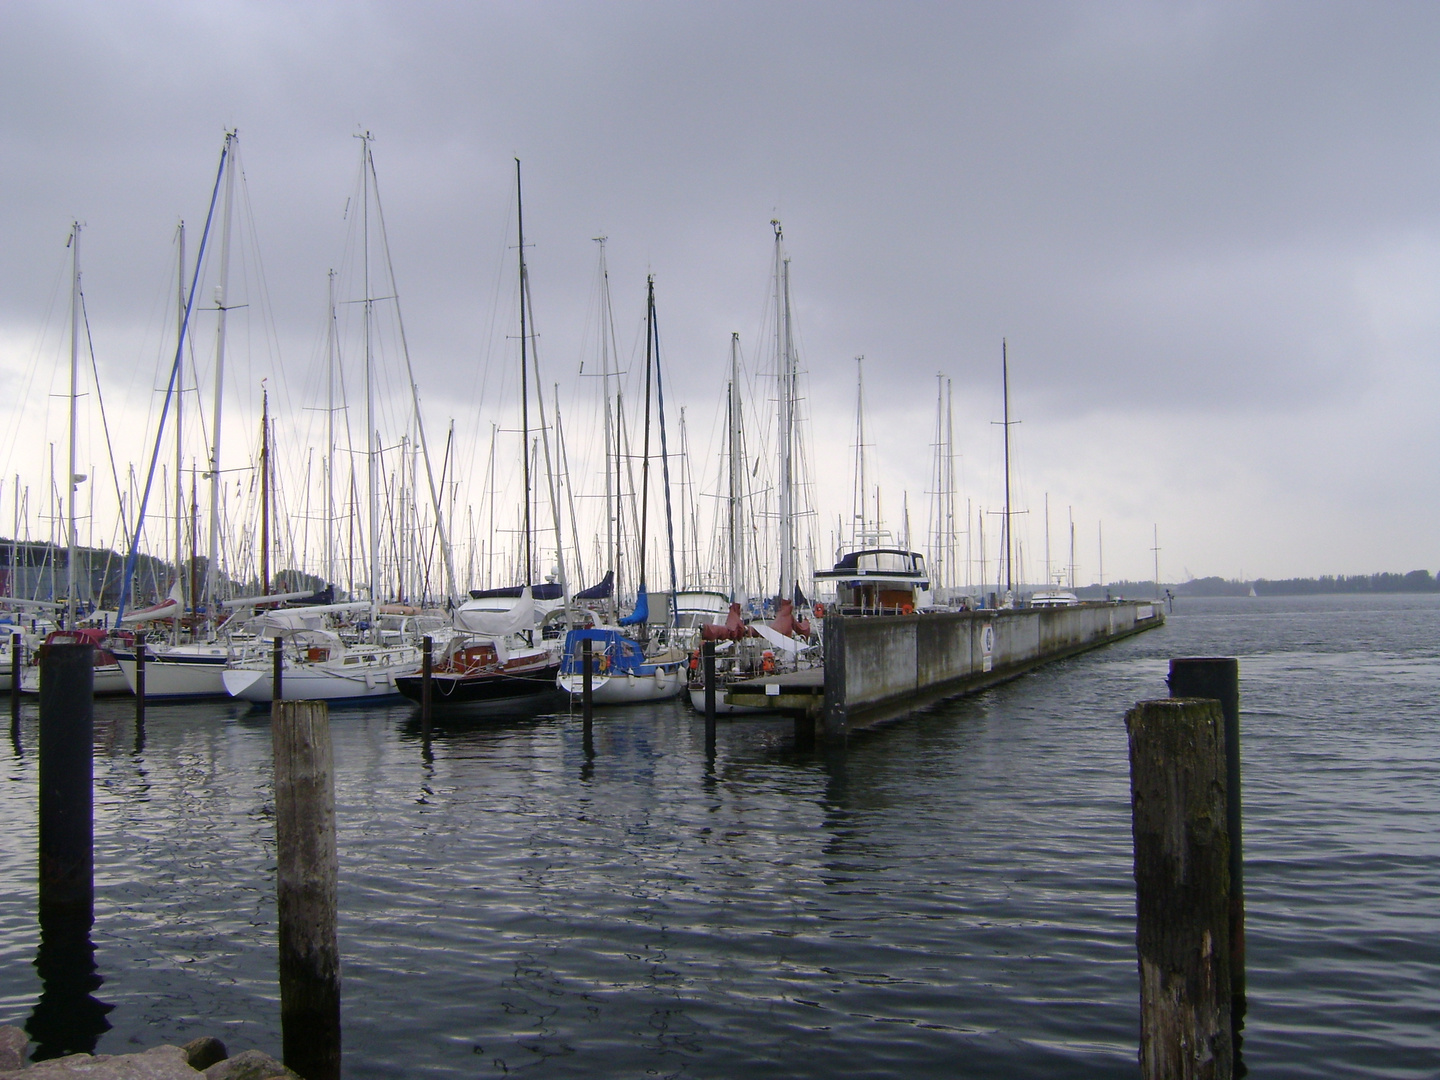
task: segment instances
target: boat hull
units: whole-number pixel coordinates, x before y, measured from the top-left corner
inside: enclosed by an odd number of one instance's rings
[[[145,666],[145,699],[225,698],[229,696],[222,677],[230,662],[228,650],[218,646],[215,652],[199,653],[165,653],[147,656]],[[137,685],[136,662],[133,654],[117,654],[117,660],[129,691],[134,694]]]
[[[438,672],[432,674],[431,691],[432,707],[443,710],[502,710],[508,707],[545,705],[552,701],[562,705],[564,698],[556,683],[560,665],[558,661],[516,671],[490,671],[461,674]],[[423,679],[421,675],[413,673],[396,678],[396,689],[405,697],[417,702],[421,700]]]
[[[592,675],[592,703],[600,705],[641,703],[669,699],[679,695],[685,689],[687,676],[684,664],[658,665],[648,672]],[[583,675],[576,673],[563,673],[558,676],[557,685],[576,699],[583,696]]]

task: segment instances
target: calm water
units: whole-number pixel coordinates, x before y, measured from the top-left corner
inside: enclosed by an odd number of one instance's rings
[[[1166,659],[1184,655],[1239,655],[1242,671],[1250,1002],[1244,1057],[1256,1077],[1436,1077],[1440,1064],[1440,604],[1433,598],[1184,601],[1165,628],[854,738],[846,751],[796,753],[787,723],[722,723],[713,767],[703,752],[703,723],[679,704],[597,716],[593,763],[584,757],[578,716],[490,721],[438,731],[427,763],[410,708],[335,711],[346,1076],[353,1077],[1000,1077],[1135,1076],[1137,1001],[1124,710],[1139,699],[1165,696]],[[62,1003],[77,1026],[110,1024],[97,1049],[112,1053],[213,1032],[234,1047],[279,1051],[269,719],[230,707],[151,707],[140,749],[129,701],[97,709],[95,965],[94,1004]],[[35,722],[27,712],[20,745],[5,756],[0,818],[0,1022],[26,1023],[40,998],[35,915]]]

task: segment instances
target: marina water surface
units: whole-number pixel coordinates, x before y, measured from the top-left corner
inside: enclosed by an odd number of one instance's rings
[[[1165,693],[1166,660],[1191,654],[1241,657],[1250,1001],[1243,1055],[1254,1076],[1430,1078],[1440,1073],[1440,710],[1440,597],[1184,600],[1163,629],[1041,670],[1007,685],[853,737],[847,749],[796,752],[788,722],[722,722],[714,762],[705,756],[702,721],[681,702],[596,714],[593,760],[585,756],[578,715],[440,724],[427,760],[412,707],[334,710],[345,1069],[347,1077],[1109,1077],[1135,1075],[1138,1010],[1125,708]],[[142,733],[127,700],[97,703],[94,974],[82,958],[37,972],[35,715],[29,710],[7,755],[0,813],[0,1021],[43,1027],[52,1045],[115,1054],[209,1032],[233,1046],[280,1053],[269,716],[230,706],[150,706]]]

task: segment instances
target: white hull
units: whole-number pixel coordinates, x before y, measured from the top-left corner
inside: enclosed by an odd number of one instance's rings
[[[396,675],[413,674],[419,662],[419,652],[413,648],[379,653],[382,662],[359,661],[347,665],[343,657],[332,661],[296,664],[286,662],[281,678],[283,700],[340,700],[389,697],[398,694],[395,684]],[[223,676],[224,689],[233,697],[261,704],[274,701],[272,668],[271,663],[226,668]]]
[[[213,652],[204,653],[187,651],[179,654],[147,655],[145,667],[145,695],[147,700],[154,698],[227,697],[223,675],[229,663],[228,649],[216,645]],[[136,688],[136,663],[133,658],[120,657],[118,662],[129,691],[134,694]]]
[[[653,675],[624,674],[620,675],[592,675],[592,702],[596,704],[625,704],[664,700],[677,696],[686,686],[687,676],[683,664],[657,668]],[[557,677],[557,685],[577,699],[583,696],[583,676],[579,674],[563,674]]]
[[[94,666],[93,695],[123,695],[131,692],[117,663]],[[30,666],[22,671],[21,690],[23,694],[39,694],[40,670],[38,666]]]

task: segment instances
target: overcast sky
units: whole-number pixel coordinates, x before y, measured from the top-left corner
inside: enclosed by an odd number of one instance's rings
[[[917,542],[925,529],[938,372],[952,379],[961,495],[974,509],[1000,507],[1000,351],[1008,338],[1019,536],[1039,577],[1047,492],[1057,564],[1073,506],[1080,581],[1096,579],[1103,521],[1105,578],[1150,578],[1157,527],[1162,576],[1282,576],[1440,568],[1437,398],[1440,339],[1440,9],[1431,4],[512,4],[10,3],[0,6],[0,473],[0,535],[11,532],[13,477],[44,490],[50,441],[63,456],[68,346],[67,229],[80,219],[86,304],[119,467],[145,460],[167,354],[176,221],[187,219],[193,257],[226,128],[238,128],[248,204],[244,242],[251,326],[236,344],[236,446],[248,447],[262,377],[294,417],[322,405],[326,270],[346,261],[362,131],[370,131],[406,332],[432,441],[454,420],[464,470],[481,470],[513,347],[514,158],[524,159],[526,240],[543,358],[579,433],[594,415],[578,365],[594,371],[597,235],[606,235],[621,351],[635,343],[647,272],[655,275],[672,411],[685,404],[696,475],[713,477],[731,331],[758,368],[776,217],[783,222],[808,400],[822,538],[850,504],[856,356],[865,355],[868,441],[889,527],[907,501]],[[91,418],[83,451],[112,494]]]

